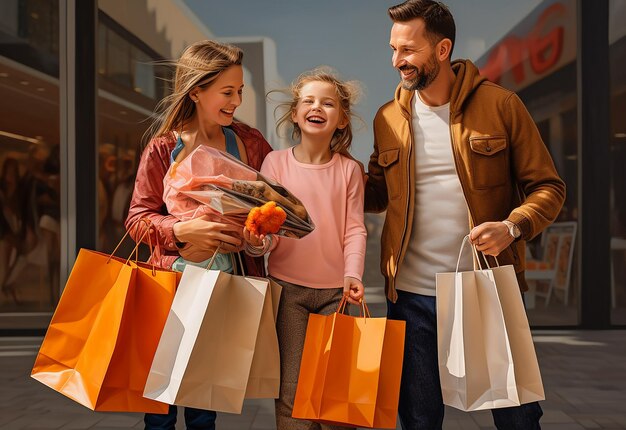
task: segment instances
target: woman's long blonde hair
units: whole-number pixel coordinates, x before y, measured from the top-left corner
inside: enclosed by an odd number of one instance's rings
[[[294,141],[299,141],[301,137],[301,130],[297,123],[292,122],[291,116],[301,98],[301,90],[304,85],[310,82],[325,82],[334,86],[342,113],[348,122],[345,128],[336,130],[331,140],[330,147],[332,152],[347,152],[351,145],[353,136],[352,119],[355,115],[352,110],[353,105],[356,104],[361,93],[361,86],[358,81],[343,81],[338,78],[334,70],[327,66],[321,66],[311,70],[300,74],[291,84],[287,89],[277,91],[289,95],[292,100],[279,103],[275,111],[285,111],[277,120],[277,132],[280,134],[281,129],[292,126],[291,136]]]
[[[242,65],[243,51],[238,47],[209,40],[203,40],[195,43],[186,48],[179,60],[175,62],[175,74],[172,93],[161,100],[156,107],[152,123],[143,137],[146,142],[155,137],[162,136],[174,130],[181,130],[183,125],[194,115],[196,109],[195,104],[188,95],[196,87],[206,88],[224,71],[234,65]]]

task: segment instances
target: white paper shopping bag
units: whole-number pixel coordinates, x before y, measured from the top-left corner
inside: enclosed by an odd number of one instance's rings
[[[444,403],[465,411],[515,406],[544,398],[540,374],[529,328],[513,267],[507,266],[468,272],[458,272],[458,265],[455,273],[437,273],[436,280],[439,369]]]
[[[268,290],[268,280],[260,278],[250,278],[186,265],[154,358],[143,396],[167,403],[225,412],[240,413],[246,391],[266,295]]]

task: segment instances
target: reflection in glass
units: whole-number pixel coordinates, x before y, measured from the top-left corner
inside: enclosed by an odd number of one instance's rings
[[[0,112],[0,165],[0,281],[1,285],[0,312],[27,312],[53,309],[59,299],[60,211],[59,105],[58,78],[59,4],[57,0],[3,0],[3,12],[0,16]]]
[[[168,71],[162,66],[155,65],[161,58],[142,44],[132,35],[101,13],[99,25],[97,46],[98,70],[99,77],[98,84],[98,174],[96,183],[98,199],[97,227],[98,231],[98,249],[105,252],[111,252],[125,233],[124,224],[129,206],[134,184],[134,178],[143,134],[148,124],[146,120],[153,110],[157,101],[163,96],[165,89],[161,78],[167,76]],[[119,255],[126,255],[133,247],[129,241],[121,247]]]

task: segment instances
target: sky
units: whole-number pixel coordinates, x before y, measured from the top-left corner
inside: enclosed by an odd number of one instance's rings
[[[397,4],[398,0],[204,0],[183,0],[216,37],[263,36],[273,39],[277,47],[277,64],[280,75],[287,84],[302,72],[320,65],[331,65],[343,79],[355,79],[361,82],[365,94],[354,110],[362,120],[354,123],[356,129],[352,149],[353,156],[366,163],[373,148],[372,120],[379,107],[391,99],[399,80],[398,73],[391,66],[391,51],[389,47],[389,32],[392,24],[387,14],[388,7]],[[457,30],[456,43],[452,57],[476,60],[539,4],[542,0],[450,0],[446,2],[455,18]]]

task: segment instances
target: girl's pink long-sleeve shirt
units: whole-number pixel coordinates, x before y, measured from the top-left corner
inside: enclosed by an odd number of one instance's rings
[[[364,191],[363,178],[360,167],[355,161],[335,153],[329,162],[321,165],[300,163],[296,159],[291,148],[283,150],[274,151],[266,156],[260,172],[268,177],[276,180],[302,201],[315,225],[314,231],[301,239],[280,237],[277,246],[270,252],[268,270],[270,275],[279,279],[299,285],[315,288],[338,288],[343,286],[343,278],[349,276],[361,280],[364,267],[367,234],[364,224],[363,206]]]

